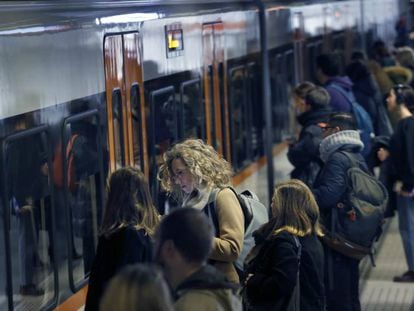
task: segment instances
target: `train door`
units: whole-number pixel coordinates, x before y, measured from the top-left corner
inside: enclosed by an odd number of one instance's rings
[[[142,73],[141,52],[141,39],[137,32],[109,35],[105,37],[104,45],[105,77],[107,103],[108,125],[108,139],[110,170],[113,171],[118,168],[125,166],[133,166],[139,168],[148,176],[148,171],[146,145],[145,117]]]
[[[226,80],[224,64],[224,30],[222,22],[203,24],[202,36],[203,38],[203,47],[204,67],[203,71],[205,106],[207,130],[207,142],[213,146],[218,152],[222,154],[228,159],[230,159],[230,145],[228,139],[229,138],[228,109],[226,91]]]

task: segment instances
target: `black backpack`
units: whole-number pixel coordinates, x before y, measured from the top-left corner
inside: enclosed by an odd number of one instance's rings
[[[323,240],[329,247],[346,256],[357,259],[361,259],[367,255],[371,255],[373,261],[372,245],[382,232],[381,226],[382,226],[385,208],[388,200],[388,194],[386,188],[376,177],[371,175],[368,171],[362,169],[359,162],[355,159],[353,154],[346,152],[341,152],[350,160],[351,166],[347,171],[347,190],[343,198],[332,211],[330,232],[327,232],[326,236]]]

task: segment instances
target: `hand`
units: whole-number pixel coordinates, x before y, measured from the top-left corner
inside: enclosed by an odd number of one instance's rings
[[[406,197],[408,198],[413,197],[413,196],[412,192],[402,191],[402,189],[399,193],[399,195],[404,196],[402,197]]]

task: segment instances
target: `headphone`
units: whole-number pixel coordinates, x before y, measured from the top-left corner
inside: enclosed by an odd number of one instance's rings
[[[393,88],[396,95],[396,100],[398,105],[400,105],[404,103],[405,101],[404,90],[408,89],[407,85],[399,84],[393,87]]]

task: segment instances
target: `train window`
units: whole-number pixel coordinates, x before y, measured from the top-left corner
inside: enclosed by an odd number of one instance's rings
[[[250,130],[248,147],[249,146],[251,150],[251,156],[256,157],[262,155],[263,145],[263,140],[262,133],[264,125],[262,119],[263,121],[263,108],[261,104],[257,104],[262,102],[261,97],[261,86],[258,69],[258,65],[254,63],[249,63],[247,67],[247,85],[248,95],[247,97],[248,101],[247,106],[249,110],[248,115],[252,117],[248,119],[250,125],[248,127]]]
[[[98,230],[102,216],[105,171],[107,171],[108,155],[107,149],[103,147],[100,131],[98,110],[94,109],[71,116],[64,121],[64,134],[62,141],[66,149],[65,155],[62,161],[66,179],[64,190],[67,215],[67,227],[70,228],[67,248],[69,256],[69,280],[72,291],[76,291],[85,284],[86,279],[91,269],[98,238]]]
[[[46,126],[42,126],[26,129],[27,123],[18,121],[15,128],[18,132],[6,138],[2,150],[3,159],[2,178],[5,196],[2,203],[6,240],[6,252],[1,255],[3,261],[6,257],[7,272],[0,277],[1,281],[0,292],[9,287],[8,299],[0,299],[0,310],[15,309],[20,310],[50,308],[56,305],[57,297],[57,270],[54,245],[55,227],[53,190],[49,167],[51,163],[52,153],[49,149],[49,139]],[[8,285],[4,282],[6,274]]]
[[[232,153],[232,164],[236,170],[240,169],[244,166],[245,162],[248,158],[247,154],[248,150],[248,124],[247,120],[249,116],[247,102],[247,96],[246,75],[244,66],[240,66],[231,69],[229,75],[230,89],[229,87],[230,109],[230,124]]]
[[[200,79],[195,79],[193,80],[187,81],[181,84],[180,91],[180,114],[181,118],[180,131],[180,137],[183,138],[196,137],[206,139],[206,120],[204,103],[203,103],[201,95],[201,90]]]
[[[124,167],[125,163],[124,145],[123,124],[123,112],[121,90],[118,88],[113,90],[112,95],[112,118],[113,126],[114,140],[115,158],[116,168]]]
[[[131,101],[132,127],[133,150],[133,154],[134,166],[140,168],[143,172],[144,170],[143,152],[142,131],[141,109],[140,92],[139,85],[134,83],[131,87]]]
[[[178,140],[178,133],[177,110],[178,112],[177,102],[175,96],[175,90],[173,86],[170,86],[151,92],[150,95],[151,118],[150,123],[150,134],[152,138],[153,144],[151,144],[149,152],[150,159],[150,175],[149,177],[152,195],[156,205],[159,207],[161,214],[164,210],[164,205],[166,201],[166,197],[160,192],[159,185],[157,180],[158,166],[163,162],[162,155],[164,154],[174,141]]]

